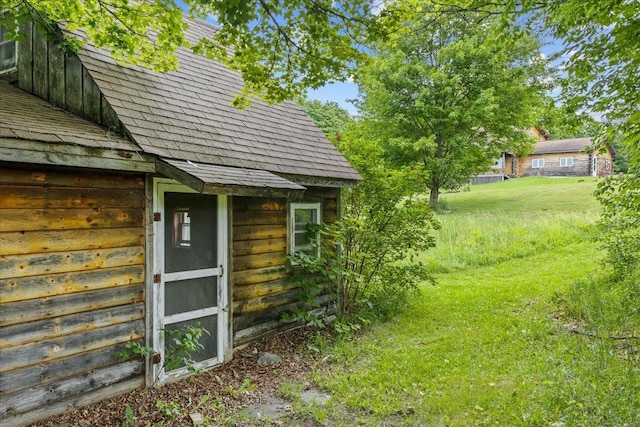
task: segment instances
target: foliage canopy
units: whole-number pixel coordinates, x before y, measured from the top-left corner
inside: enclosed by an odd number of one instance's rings
[[[220,25],[212,39],[203,38],[197,41],[187,41],[184,32],[188,24],[183,18],[183,9],[173,0],[3,0],[3,8],[11,11],[11,16],[0,16],[0,24],[14,31],[22,21],[32,20],[50,30],[55,30],[54,22],[62,24],[70,31],[81,31],[97,47],[110,50],[116,59],[136,65],[143,65],[158,71],[174,70],[179,64],[174,53],[179,48],[188,48],[221,62],[230,68],[241,72],[245,82],[244,95],[260,95],[270,101],[281,101],[304,93],[307,88],[316,88],[330,81],[343,81],[350,77],[351,70],[367,58],[361,47],[384,35],[388,24],[393,21],[387,13],[376,14],[368,0],[353,0],[342,2],[327,0],[289,0],[285,2],[274,0],[229,1],[183,0],[184,5],[190,16],[203,19],[211,17]],[[77,48],[81,45],[72,33],[65,32],[66,40]]]
[[[336,102],[323,102],[316,100],[307,100],[300,104],[303,110],[325,134],[327,137],[339,139],[341,134],[346,128],[349,123],[353,120],[348,111],[339,106]]]
[[[387,153],[395,164],[411,166],[422,173],[427,187],[431,193],[431,205],[436,207],[440,189],[458,187],[469,180],[472,175],[486,171],[502,151],[526,152],[534,143],[526,131],[534,124],[534,113],[545,89],[546,61],[540,56],[538,42],[525,32],[518,32],[508,41],[499,41],[492,36],[494,23],[476,24],[473,13],[462,12],[453,14],[426,14],[406,23],[402,31],[380,47],[374,60],[362,73],[360,106],[364,116],[370,118],[385,146]]]

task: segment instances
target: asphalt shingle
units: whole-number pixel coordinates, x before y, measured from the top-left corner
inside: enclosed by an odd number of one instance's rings
[[[88,45],[78,55],[107,100],[133,138],[145,152],[167,158],[249,169],[257,169],[289,175],[297,175],[353,181],[361,177],[300,108],[295,102],[288,101],[275,105],[269,105],[257,99],[245,110],[236,109],[230,105],[235,96],[243,88],[240,74],[227,69],[222,65],[182,48],[177,53],[180,62],[178,71],[163,74],[136,67],[120,66],[105,52]],[[187,39],[194,41],[202,37],[209,37],[217,30],[210,24],[185,18],[189,25]]]
[[[112,133],[98,125],[74,115],[43,100],[19,89],[7,83],[0,82],[0,136],[30,140],[50,143],[71,144],[95,148],[101,148],[115,150],[140,151],[139,147],[126,139]]]
[[[534,154],[562,153],[563,152],[584,152],[586,149],[593,148],[592,138],[574,138],[576,139],[553,140],[541,141],[537,142],[534,152]]]

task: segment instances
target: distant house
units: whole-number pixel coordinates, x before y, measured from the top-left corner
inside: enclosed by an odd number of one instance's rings
[[[517,158],[515,169],[511,169],[510,173],[515,176],[607,176],[613,174],[613,158],[615,153],[610,146],[604,153],[597,152],[591,138],[539,141],[532,154]]]
[[[505,151],[488,172],[475,177],[473,183],[477,184],[500,181],[505,179],[528,176],[607,176],[613,174],[613,159],[616,153],[611,146],[603,153],[597,151],[591,138],[581,138],[558,140],[550,140],[544,131],[534,128],[530,133],[537,141],[533,153],[525,156],[519,156]]]
[[[219,365],[231,358],[233,349],[266,334],[296,326],[283,321],[283,314],[297,305],[298,286],[291,282],[287,254],[308,249],[308,236],[301,232],[309,222],[334,222],[339,215],[340,188],[353,187],[361,177],[293,101],[271,106],[257,100],[245,111],[229,105],[242,86],[241,75],[185,49],[179,49],[180,71],[163,74],[118,64],[105,52],[88,45],[76,54],[64,53],[47,37],[28,24],[18,45],[1,38],[0,87],[0,426],[22,425],[152,383],[159,375],[160,383],[189,374],[183,367],[164,373],[160,368],[165,352],[164,331],[199,323],[210,332],[198,357],[200,368]],[[113,355],[131,340],[153,347],[157,357],[122,362]],[[211,25],[188,19],[188,38],[193,41],[216,30]],[[327,294],[319,299],[328,304]]]

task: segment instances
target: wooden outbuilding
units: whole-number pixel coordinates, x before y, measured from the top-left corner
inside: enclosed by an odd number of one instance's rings
[[[244,111],[229,106],[243,85],[240,75],[185,49],[179,49],[180,71],[163,74],[117,64],[107,53],[89,45],[76,54],[65,53],[32,26],[23,26],[24,38],[18,43],[14,61],[0,73],[0,169],[0,425],[19,426],[139,387],[187,375],[184,367],[167,372],[159,371],[164,355],[164,331],[199,323],[209,331],[198,359],[201,368],[219,365],[232,357],[233,349],[267,334],[292,327],[282,316],[297,304],[298,286],[290,280],[291,267],[286,255],[299,250],[308,250],[309,237],[301,232],[309,222],[334,222],[339,215],[339,189],[353,186],[361,177],[293,101],[271,106],[257,100]],[[155,349],[158,357],[124,362],[113,356],[127,343],[136,340]],[[209,24],[185,18],[189,25],[188,36],[192,41],[216,30]]]

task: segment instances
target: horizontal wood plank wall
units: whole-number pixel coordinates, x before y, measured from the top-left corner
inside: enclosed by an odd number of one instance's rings
[[[550,154],[532,154],[521,159],[520,168],[520,176],[590,176],[590,155],[587,153],[552,153]],[[560,158],[569,157],[573,159],[573,166],[560,166]],[[544,159],[544,167],[540,168],[532,168],[532,159]]]
[[[66,53],[55,44],[44,36],[30,23],[25,23],[20,27],[23,38],[18,45],[18,86],[22,89],[38,96],[73,113],[120,134],[123,129],[121,124],[107,100],[103,96],[86,69],[75,54]]]
[[[141,361],[120,362],[113,355],[129,340],[142,339],[144,332],[144,277],[145,209],[144,176],[95,172],[12,168],[8,163],[0,166],[0,425],[18,425],[61,411],[70,410],[80,402],[85,404],[100,400],[114,391],[143,385],[143,365]]]
[[[233,246],[232,250],[233,274],[232,278],[234,346],[238,346],[252,341],[265,334],[286,329],[292,326],[282,321],[282,315],[294,308],[297,301],[297,286],[289,280],[290,269],[287,260],[287,226],[288,204],[286,199],[278,199],[251,197],[233,197]],[[327,188],[310,188],[305,193],[303,202],[323,202],[323,220],[327,223],[334,222],[338,216],[338,190]],[[325,295],[321,300],[328,300]]]

